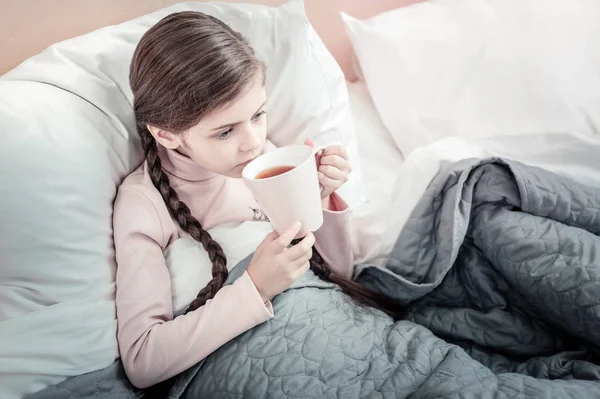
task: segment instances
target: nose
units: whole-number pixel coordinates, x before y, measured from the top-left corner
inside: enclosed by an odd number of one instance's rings
[[[260,129],[250,126],[249,126],[246,131],[241,147],[241,151],[246,152],[255,152],[261,147],[262,143]]]

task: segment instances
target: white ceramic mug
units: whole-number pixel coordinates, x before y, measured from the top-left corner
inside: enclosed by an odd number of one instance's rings
[[[252,161],[242,170],[242,177],[276,231],[281,234],[291,227],[294,222],[299,221],[302,225],[296,238],[303,237],[307,234],[320,228],[323,222],[323,214],[321,196],[321,188],[319,184],[315,156],[323,147],[313,147],[306,145],[289,145],[263,154]],[[293,169],[273,177],[257,178],[260,173],[272,168],[286,166],[293,167]]]

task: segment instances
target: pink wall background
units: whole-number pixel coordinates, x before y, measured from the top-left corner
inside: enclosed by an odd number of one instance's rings
[[[104,26],[119,23],[181,1],[180,0],[5,0],[0,0],[0,75],[13,68],[25,59],[38,53],[48,46],[59,41],[74,37]],[[354,81],[356,77],[351,67],[352,50],[338,13],[342,11],[357,18],[367,18],[391,9],[418,2],[420,0],[305,0],[307,13],[311,22],[344,71],[348,80]],[[256,3],[276,6],[284,3],[286,0],[219,0],[227,2],[237,2]]]

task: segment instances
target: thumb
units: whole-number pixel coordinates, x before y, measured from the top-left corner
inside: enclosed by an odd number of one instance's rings
[[[307,138],[304,142],[304,144],[312,147],[316,147],[314,146],[316,145],[313,139],[309,138]]]
[[[313,139],[309,138],[307,138],[304,143],[304,144],[314,148],[316,145],[316,144]],[[321,153],[317,153],[315,157],[317,166],[317,168],[320,166],[321,162],[320,163],[322,155]]]

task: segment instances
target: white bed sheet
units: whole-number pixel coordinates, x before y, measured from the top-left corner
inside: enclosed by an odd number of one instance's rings
[[[354,210],[352,221],[352,235],[356,262],[385,265],[396,240],[414,207],[435,175],[443,168],[462,159],[500,156],[543,168],[588,185],[600,186],[600,135],[585,135],[574,133],[556,133],[478,138],[445,138],[428,146],[417,149],[404,159],[382,122],[375,109],[365,84],[361,81],[347,84],[358,139],[363,178],[366,186],[368,201]]]

